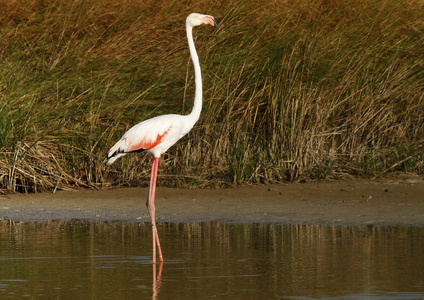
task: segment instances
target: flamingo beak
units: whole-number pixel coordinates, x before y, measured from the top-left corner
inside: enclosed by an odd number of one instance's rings
[[[219,26],[216,20],[213,18],[213,25],[218,31],[219,27]]]
[[[219,25],[218,24],[214,18],[214,17],[207,15],[206,15],[203,20],[204,23],[215,27],[218,31],[219,28]]]

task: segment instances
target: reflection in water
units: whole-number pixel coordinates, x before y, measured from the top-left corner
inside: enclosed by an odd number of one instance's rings
[[[157,299],[159,292],[161,284],[161,276],[163,264],[163,262],[159,262],[158,265],[158,270],[159,268],[158,275],[156,275],[156,264],[152,264],[153,266],[153,281],[152,288],[153,294],[152,299],[155,300]]]
[[[219,222],[184,224],[158,224],[159,235],[164,236],[162,248],[167,259],[164,264],[154,265],[152,278],[151,247],[151,225],[120,222],[75,222],[13,223],[3,221],[0,226],[0,299],[40,298],[77,299],[81,297],[91,299],[203,299],[207,298],[248,299],[328,299],[332,298],[355,299],[424,299],[424,228],[402,227],[275,225],[271,224],[241,225],[231,225]]]

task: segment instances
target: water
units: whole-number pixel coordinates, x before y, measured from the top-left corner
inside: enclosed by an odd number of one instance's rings
[[[424,228],[402,227],[362,227],[283,225],[235,225],[216,222],[188,224],[158,224],[165,261],[164,265],[151,265],[151,224],[96,222],[81,222],[11,223],[3,221],[0,226],[0,299],[269,299],[424,299]]]

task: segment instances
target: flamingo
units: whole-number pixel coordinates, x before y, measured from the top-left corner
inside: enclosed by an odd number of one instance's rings
[[[138,152],[145,151],[151,153],[153,156],[148,196],[146,204],[151,218],[152,225],[153,247],[153,264],[156,264],[156,245],[159,253],[159,261],[163,263],[163,258],[155,218],[155,195],[158,167],[160,155],[164,153],[180,139],[190,131],[198,120],[200,116],[202,105],[202,87],[201,70],[198,57],[194,43],[192,33],[192,28],[199,25],[204,24],[210,25],[218,29],[219,27],[213,16],[195,13],[191,13],[186,19],[186,31],[190,54],[194,65],[195,81],[195,93],[193,109],[190,114],[186,115],[168,114],[155,117],[141,122],[130,128],[114,146],[109,151],[107,155],[107,164],[110,165],[120,157],[132,152]]]

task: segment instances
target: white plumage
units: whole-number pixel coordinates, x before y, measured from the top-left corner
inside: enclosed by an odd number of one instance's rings
[[[194,123],[187,116],[172,114],[155,117],[141,122],[129,129],[117,143],[109,150],[108,157],[108,165],[112,164],[118,158],[132,152],[146,151],[150,153],[155,157],[158,157],[165,152],[181,138],[189,132],[194,125]]]

